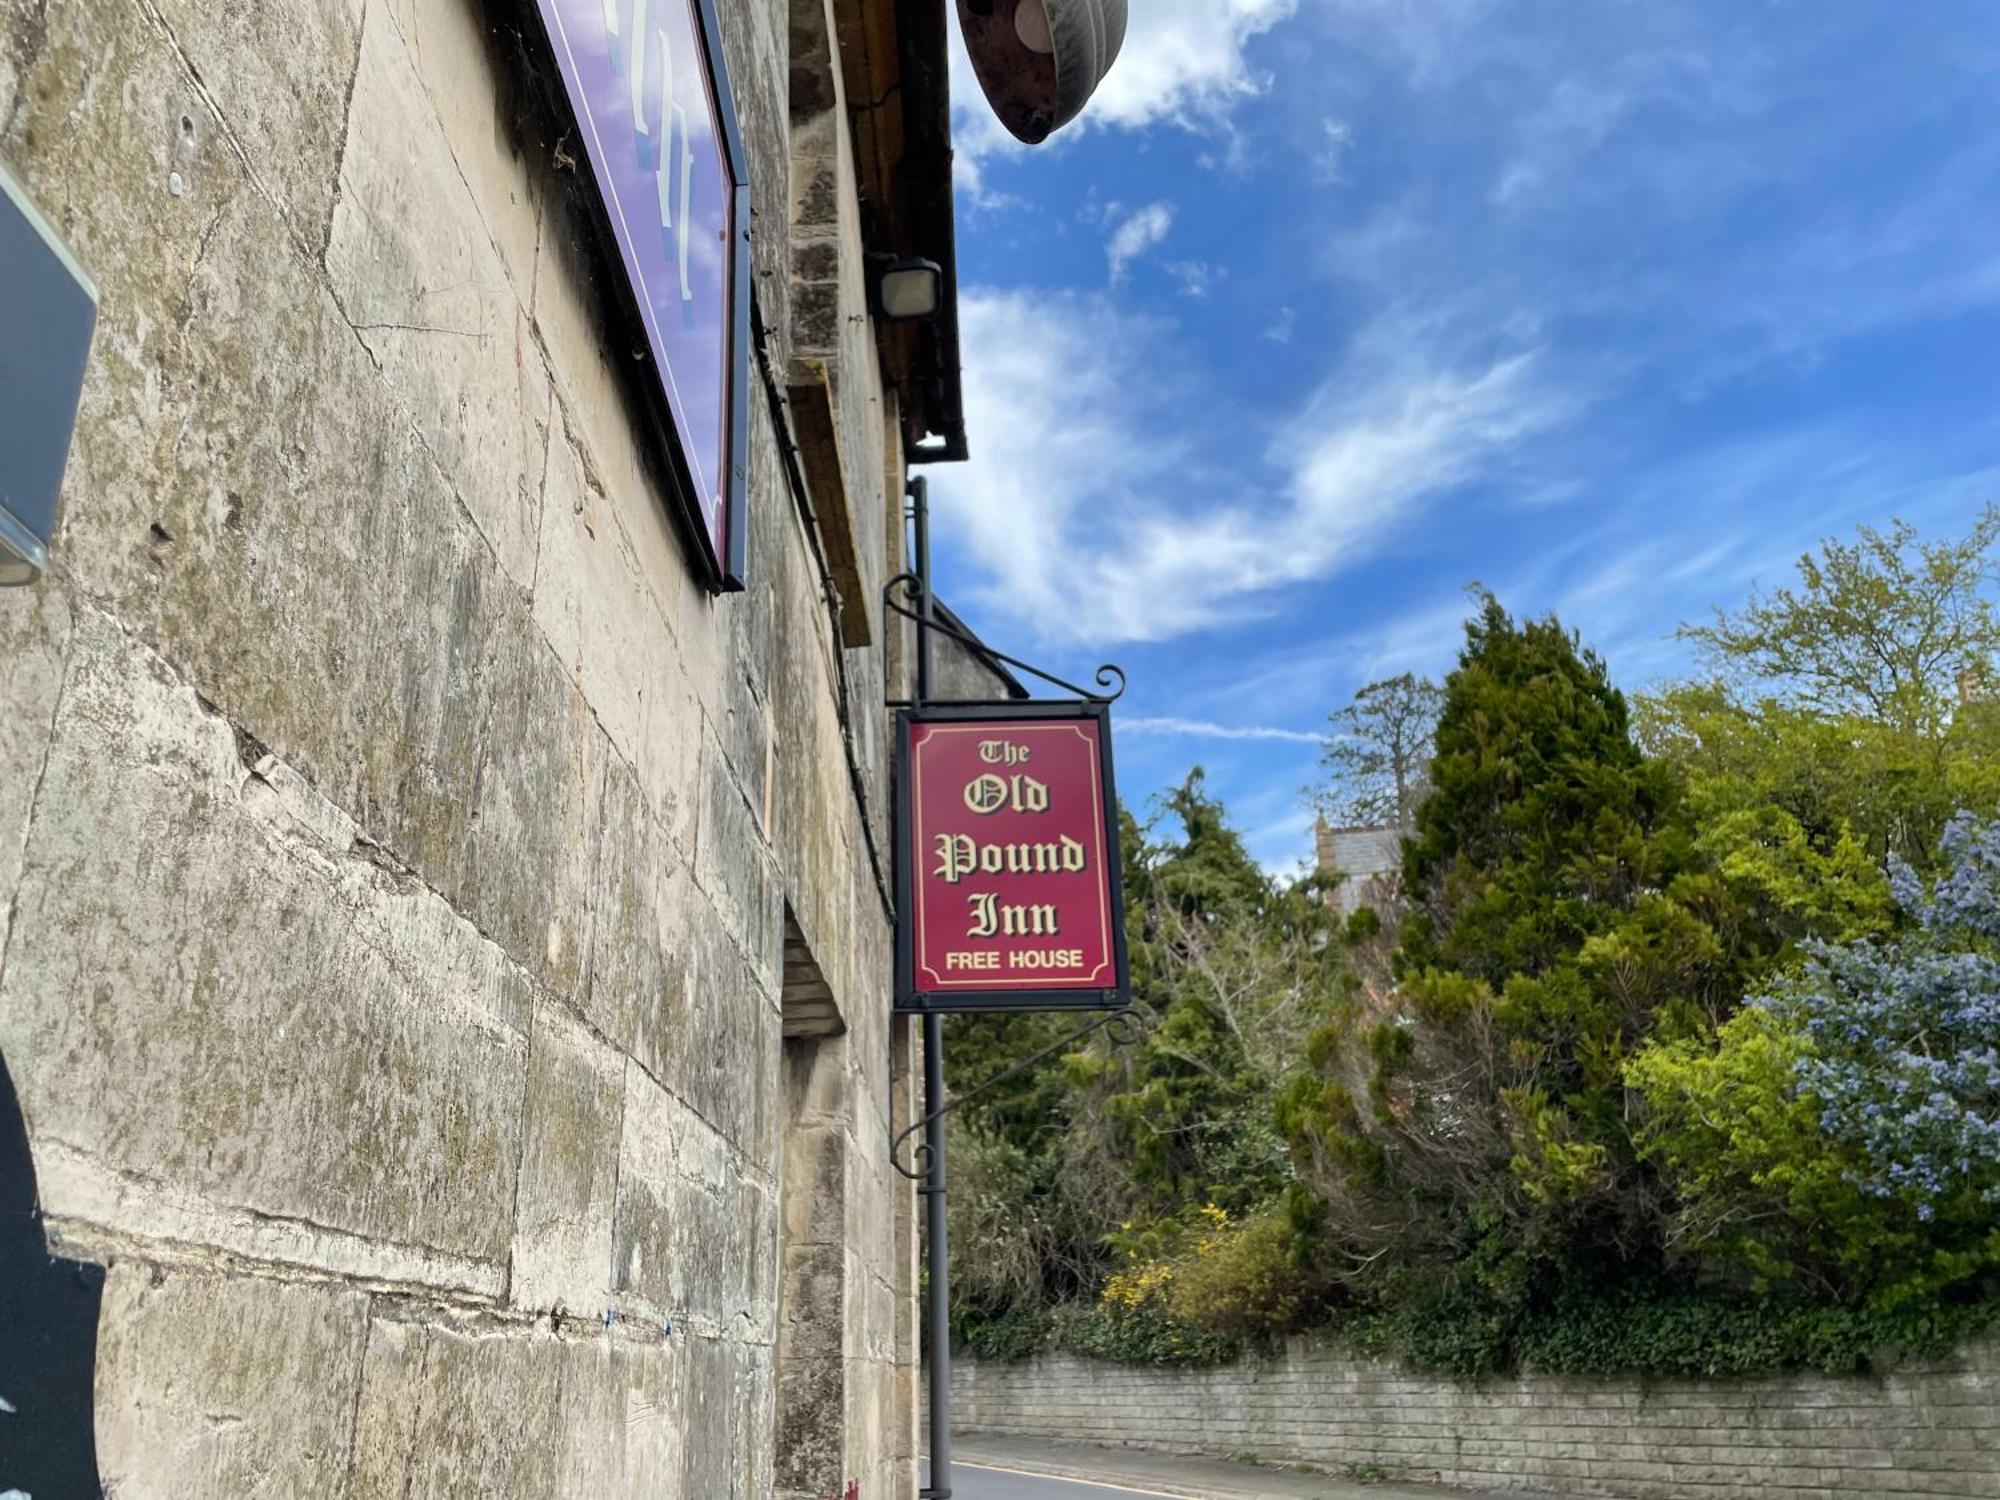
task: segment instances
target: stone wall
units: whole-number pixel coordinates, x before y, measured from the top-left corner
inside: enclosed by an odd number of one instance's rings
[[[1021,1434],[1192,1453],[1242,1455],[1463,1485],[1645,1500],[1816,1500],[1825,1497],[2000,1497],[2000,1344],[1974,1346],[1953,1359],[1868,1379],[1796,1375],[1748,1381],[1672,1382],[1527,1378],[1458,1384],[1346,1359],[1299,1341],[1278,1358],[1198,1371],[1124,1367],[1057,1355],[1008,1364],[961,1359],[954,1367],[955,1425],[972,1433]]]
[[[908,1112],[909,1038],[889,1023],[884,821],[883,650],[843,650],[814,538],[780,456],[782,410],[753,381],[748,592],[714,599],[696,583],[663,499],[587,234],[573,143],[556,139],[500,7],[473,0],[0,0],[0,152],[101,284],[101,315],[49,578],[0,597],[0,1044],[20,1092],[52,1239],[65,1254],[109,1265],[95,1396],[103,1476],[118,1497],[772,1496],[780,1383],[808,1370],[836,1413],[804,1468],[875,1500],[914,1494],[914,1222],[883,1143]],[[719,7],[756,185],[756,283],[777,371],[790,367],[787,3]],[[879,438],[895,405],[864,338],[829,355],[863,434],[846,502],[894,549],[900,476]],[[789,935],[842,1023],[785,1041]],[[835,1247],[820,1278],[781,1275],[808,1241]],[[898,559],[863,548],[872,588]]]

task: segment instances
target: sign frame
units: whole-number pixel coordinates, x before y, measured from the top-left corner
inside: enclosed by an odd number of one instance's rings
[[[99,311],[99,291],[94,281],[4,162],[0,160],[0,326],[7,326],[9,338],[0,351],[0,452],[8,455],[0,477],[0,587],[27,586],[43,576],[60,527],[65,477],[77,427]]]
[[[895,789],[893,827],[897,913],[895,940],[895,1012],[909,1015],[1103,1011],[1125,1010],[1132,1003],[1117,800],[1109,701],[1097,700],[1026,700],[996,703],[935,703],[897,711],[894,751]],[[915,980],[916,913],[911,841],[914,819],[911,749],[912,730],[924,724],[1062,723],[1095,721],[1103,804],[1106,877],[1109,894],[1113,984],[1099,988],[1008,988],[1003,980],[991,987],[943,993],[917,990]]]
[[[556,0],[517,0],[529,33],[537,35],[548,75],[545,90],[559,126],[566,129],[579,167],[589,167],[586,199],[618,321],[617,335],[631,343],[636,361],[648,366],[637,383],[672,494],[670,507],[682,529],[697,575],[712,593],[741,592],[747,580],[748,503],[753,274],[750,246],[753,205],[748,165],[715,0],[663,0],[688,8],[698,40],[731,202],[723,283],[726,295],[723,431],[717,452],[723,470],[716,526],[712,528],[668,392],[669,371],[663,367],[665,351],[656,344],[631,271],[632,259],[614,222],[619,216],[603,177],[595,133],[581,114],[562,38],[550,23]]]

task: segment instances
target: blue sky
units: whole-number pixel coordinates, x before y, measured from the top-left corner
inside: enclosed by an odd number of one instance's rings
[[[1125,53],[1084,119],[1041,149],[1015,147],[990,119],[966,68],[955,76],[963,332],[972,463],[932,468],[941,594],[997,644],[1074,674],[1116,659],[1132,676],[1118,721],[1121,789],[1136,804],[1201,763],[1267,866],[1288,869],[1309,855],[1311,818],[1301,804],[1326,716],[1369,679],[1449,669],[1473,580],[1521,613],[1557,612],[1605,654],[1622,685],[1638,688],[1688,669],[1674,626],[1787,577],[1814,539],[1899,515],[1935,532],[1959,529],[2000,489],[2000,19],[1988,0],[1903,4],[1589,0],[1135,0]]]

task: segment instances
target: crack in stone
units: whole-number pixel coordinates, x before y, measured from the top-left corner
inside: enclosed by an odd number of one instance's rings
[[[374,331],[393,331],[457,336],[483,344],[491,337],[487,333],[471,331],[435,325],[386,322],[355,324],[350,321],[349,326],[358,334]]]
[[[40,806],[42,791],[54,757],[62,711],[70,684],[71,650],[76,628],[75,608],[56,589],[51,588],[50,597],[59,601],[68,619],[68,626],[58,650],[58,682],[48,721],[42,756],[29,796],[17,854],[25,864]],[[19,907],[25,881],[17,878],[9,898],[6,925],[0,932],[0,995],[4,995],[8,963],[18,927]]]
[[[495,953],[508,970],[533,989],[543,983],[537,972],[452,898],[366,832],[359,819],[324,794],[311,778],[268,749],[249,770],[250,779],[270,783],[271,773],[281,765],[294,770],[305,793],[335,812],[354,833],[345,848],[329,843],[301,825],[282,827],[261,818],[257,821],[275,837],[288,844],[308,846],[337,861],[359,861],[440,903],[448,913]],[[106,603],[78,591],[71,611],[73,636],[78,612],[85,609],[108,624],[179,687],[189,692],[202,712],[228,730],[242,755],[244,736],[260,746],[262,742],[238,727],[225,711],[197,687],[187,673],[127,625]],[[496,1021],[501,1030],[525,1041],[525,1034]],[[56,737],[52,727],[51,749]]]
[[[155,29],[167,44],[194,91],[216,122],[228,147],[252,187],[275,211],[295,249],[309,261],[313,258],[309,247],[302,241],[282,200],[265,181],[214,94],[207,85],[199,68],[154,0],[134,0],[137,10]]]
[[[422,1299],[439,1307],[505,1313],[493,1294],[464,1288],[335,1269],[318,1262],[297,1260],[169,1234],[137,1232],[57,1212],[46,1218],[51,1248],[73,1259],[89,1259],[105,1265],[133,1260],[186,1272],[217,1272],[239,1278],[336,1285],[371,1294],[378,1292]],[[412,1255],[435,1266],[465,1270],[492,1269],[494,1263],[413,1241],[403,1241],[324,1224],[303,1216],[289,1215],[221,1201],[195,1191],[192,1198],[213,1213],[281,1227],[299,1227],[334,1241]],[[44,1150],[84,1163],[125,1188],[166,1195],[185,1191],[159,1174],[107,1160],[76,1142],[52,1134],[41,1142]]]
[[[345,1476],[347,1493],[352,1494],[358,1471],[359,1437],[359,1418],[367,1382],[368,1352],[375,1315],[375,1295],[369,1292],[365,1297],[360,1328],[353,1396],[348,1413],[349,1439]]]
[[[197,317],[196,286],[209,254],[213,241],[229,204],[218,206],[199,236],[196,250],[182,292],[185,310],[175,331],[174,342],[177,347],[183,344]],[[177,459],[184,432],[176,438],[173,455]]]
[[[353,104],[360,78],[369,5],[365,0],[357,22],[354,64],[345,89],[339,116],[340,130],[340,150],[334,161],[325,237],[316,260],[330,284],[332,277],[328,262],[335,225],[344,194],[344,173],[345,159],[352,137]]]

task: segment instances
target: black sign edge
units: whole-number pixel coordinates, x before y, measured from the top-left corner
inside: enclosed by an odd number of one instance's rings
[[[698,579],[712,593],[742,592],[748,583],[747,548],[751,363],[755,356],[752,340],[751,184],[718,13],[713,0],[688,0],[699,31],[733,189],[732,274],[730,280],[728,397],[731,416],[723,460],[729,476],[723,499],[723,553],[718,557],[660,374],[655,369],[642,312],[623,261],[604,192],[586,153],[577,158],[578,176],[586,178],[590,229],[618,313],[618,334],[635,341],[645,372],[637,383],[672,494],[669,507],[689,549]],[[581,144],[581,124],[538,0],[513,0],[531,62],[539,64],[536,81],[554,120]]]
[[[939,704],[897,711],[894,752],[893,847],[896,904],[894,1013],[901,1015],[1104,1011],[1126,1009],[1132,1001],[1124,899],[1120,809],[1116,789],[1110,703],[1090,700],[1030,700],[995,704]],[[1097,720],[1100,767],[1103,780],[1106,849],[1110,883],[1115,984],[1109,988],[1065,991],[992,989],[957,992],[948,996],[921,995],[914,986],[914,931],[909,839],[913,816],[909,763],[911,729],[925,723],[1040,721],[1057,722],[1085,718]]]

